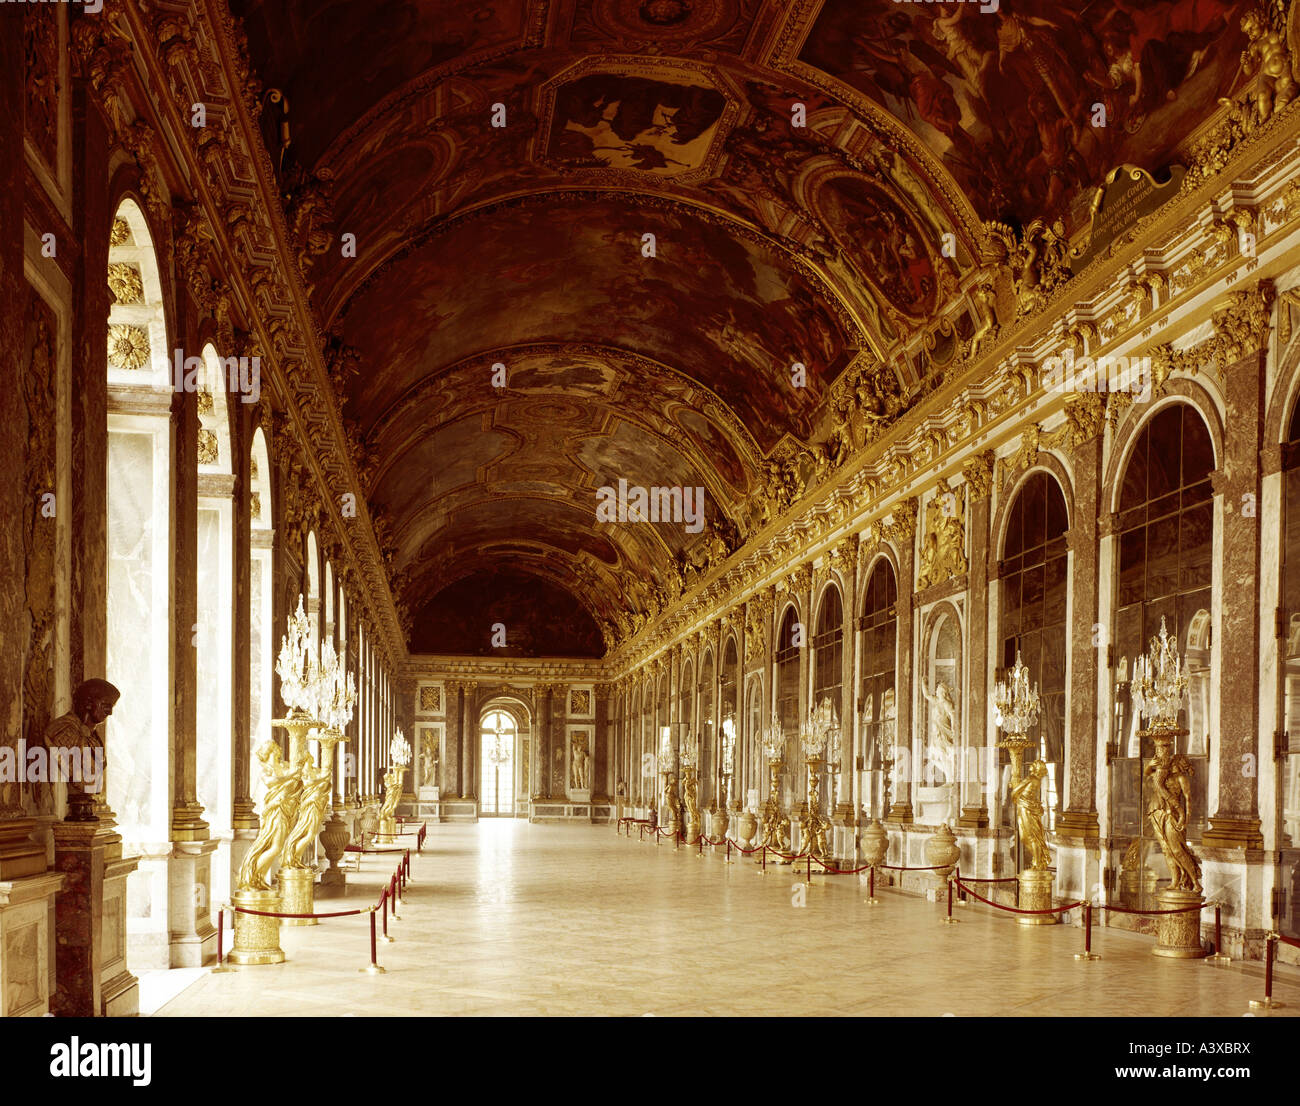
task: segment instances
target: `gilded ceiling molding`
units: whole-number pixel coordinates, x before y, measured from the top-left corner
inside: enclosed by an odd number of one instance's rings
[[[140,191],[150,214],[159,255],[168,256],[171,197],[154,162],[155,132],[142,118],[125,127],[116,100],[131,69],[131,41],[142,48],[137,52],[153,89],[171,89],[172,99],[157,97],[158,109],[168,113],[168,126],[179,134],[201,129],[213,132],[177,146],[185,173],[199,194],[183,226],[178,262],[193,295],[213,309],[220,292],[204,274],[206,249],[231,261],[234,280],[248,283],[231,291],[248,308],[257,341],[274,355],[263,359],[264,387],[283,399],[313,479],[324,493],[320,500],[348,540],[349,554],[360,566],[368,595],[382,600],[380,626],[385,655],[401,656],[406,649],[382,558],[367,525],[368,512],[320,356],[322,346],[294,251],[295,240],[281,204],[273,170],[258,128],[260,86],[250,73],[246,38],[224,2],[217,0],[206,9],[211,18],[188,18],[170,10],[148,19],[136,3],[126,3],[117,15],[73,20],[73,42],[113,129],[142,169]],[[220,105],[206,129],[189,127],[190,104]],[[357,498],[356,516],[345,524],[339,514],[345,493]],[[299,367],[292,373],[285,365],[292,360]]]

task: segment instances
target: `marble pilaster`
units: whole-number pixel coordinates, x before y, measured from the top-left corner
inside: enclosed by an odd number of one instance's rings
[[[1076,444],[1073,451],[1074,499],[1068,543],[1070,576],[1069,705],[1065,758],[1065,807],[1055,829],[1058,837],[1070,839],[1076,844],[1096,843],[1101,829],[1096,802],[1098,726],[1099,714],[1098,682],[1099,674],[1099,648],[1094,629],[1099,623],[1099,525],[1102,439],[1098,436]]]
[[[915,618],[912,600],[915,574],[914,536],[915,522],[898,538],[899,568],[897,610],[898,643],[896,745],[891,800],[887,821],[897,823],[913,822],[912,790],[915,773],[913,769],[913,681]]]
[[[1264,844],[1259,814],[1257,769],[1248,772],[1246,765],[1257,765],[1260,752],[1258,728],[1259,630],[1259,564],[1261,537],[1257,507],[1261,492],[1260,444],[1266,352],[1260,350],[1223,371],[1227,425],[1233,428],[1224,441],[1225,458],[1213,489],[1222,502],[1222,596],[1217,609],[1220,668],[1218,682],[1219,740],[1217,804],[1200,842],[1206,847],[1262,849]]]
[[[966,697],[967,750],[976,754],[968,755],[961,775],[967,776],[971,765],[984,763],[983,753],[988,743],[988,705],[989,628],[997,623],[989,609],[988,564],[991,512],[987,486],[979,487],[968,480],[967,489],[970,533],[969,608],[971,615],[967,646],[969,653]],[[986,781],[977,774],[974,779],[966,778],[958,780],[963,793],[963,807],[957,824],[966,829],[977,829],[989,826]]]

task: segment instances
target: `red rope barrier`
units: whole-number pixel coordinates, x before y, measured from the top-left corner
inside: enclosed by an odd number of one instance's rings
[[[295,919],[322,918],[328,918],[359,915],[368,912],[369,908],[327,913],[296,913],[264,912],[232,905],[231,909],[240,913],[268,917]]]
[[[1208,902],[1203,902],[1197,905],[1169,910],[1136,910],[1113,906],[1104,903],[1100,904],[1100,909],[1127,914],[1149,916],[1170,915],[1201,910],[1209,906]]]
[[[1290,946],[1300,948],[1300,941],[1287,937],[1279,933],[1276,935],[1278,940]]]
[[[1025,915],[1042,915],[1062,913],[1086,904],[1082,900],[1049,909],[1029,910],[1004,906],[983,897],[973,890],[964,886],[959,878],[954,877],[954,881],[965,891],[981,902],[1000,910]]]

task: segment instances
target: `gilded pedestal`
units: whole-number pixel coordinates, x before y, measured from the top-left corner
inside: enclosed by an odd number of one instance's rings
[[[1200,910],[1187,910],[1181,913],[1157,915],[1157,932],[1158,942],[1153,952],[1159,956],[1174,958],[1201,958],[1207,955],[1200,936]],[[1202,899],[1200,891],[1166,889],[1157,896],[1157,910],[1173,910],[1199,904]]]
[[[294,868],[290,869],[281,867],[277,879],[281,906],[277,909],[284,913],[309,914],[314,911],[315,870],[311,868]],[[284,926],[310,926],[319,924],[315,918],[286,918],[281,920]]]
[[[1054,873],[1049,870],[1029,869],[1019,872],[1019,908],[1025,910],[1046,910],[1052,907],[1052,896],[1054,880]],[[1059,914],[1044,914],[1028,915],[1023,914],[1015,916],[1018,924],[1030,926],[1056,924],[1059,920]]]
[[[228,962],[237,965],[257,965],[281,963],[286,959],[279,943],[280,919],[242,913],[236,909],[233,919],[233,946],[227,958]],[[281,910],[279,896],[276,891],[236,890],[231,897],[234,905],[245,909],[272,912]]]

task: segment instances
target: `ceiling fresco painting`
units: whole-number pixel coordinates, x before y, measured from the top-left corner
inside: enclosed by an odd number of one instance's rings
[[[906,123],[933,150],[984,217],[1028,221],[1043,215],[1065,216],[1082,188],[1098,184],[1112,167],[1129,161],[1156,171],[1187,133],[1189,120],[1202,120],[1242,77],[1239,58],[1246,43],[1240,17],[1258,5],[1240,0],[1115,0],[1069,5],[1049,0],[1021,0],[987,13],[972,5],[873,4],[855,0],[826,0],[799,59],[859,91]],[[1106,105],[1106,126],[1092,125],[1093,104]]]
[[[248,35],[252,68],[268,93],[262,127],[283,191],[364,491],[381,524],[395,597],[418,650],[479,652],[487,610],[516,610],[521,650],[586,655],[636,632],[883,431],[1016,311],[1016,282],[1042,276],[1042,238],[1020,249],[1039,269],[987,275],[999,245],[1047,228],[1067,240],[1083,227],[1098,186],[1125,161],[1157,173],[1182,155],[1196,124],[1244,81],[1242,15],[1254,5],[1236,0],[1110,0],[1106,3],[899,4],[889,0],[380,0],[375,3],[233,0]],[[699,534],[678,524],[597,522],[596,490],[617,483],[704,488],[707,523]],[[355,235],[355,256],[318,245],[343,232]]]
[[[630,78],[620,74],[592,74],[562,85],[556,96],[545,155],[552,163],[571,169],[603,167],[650,172],[668,176],[678,175],[700,168],[717,133],[727,100],[718,90],[694,84]]]

